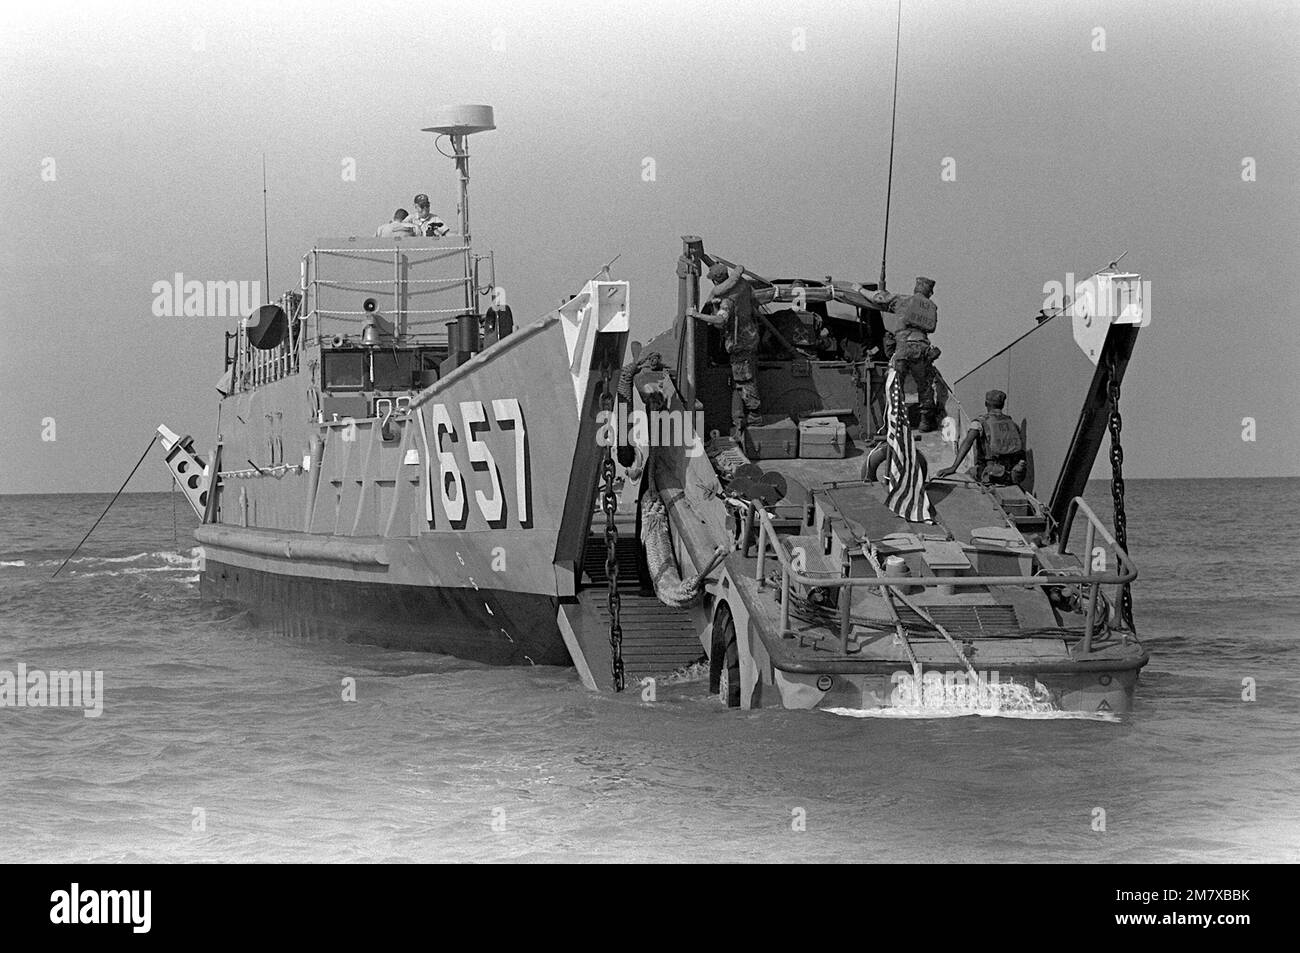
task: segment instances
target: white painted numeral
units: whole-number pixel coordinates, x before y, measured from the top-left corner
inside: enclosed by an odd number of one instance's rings
[[[460,402],[460,410],[465,429],[467,451],[471,463],[485,463],[492,486],[492,493],[490,497],[479,490],[475,489],[475,496],[480,512],[490,524],[501,519],[504,503],[504,494],[499,472],[492,454],[487,444],[477,438],[474,433],[474,426],[486,423],[487,419],[486,409],[481,401]]]
[[[420,435],[428,468],[428,492],[425,499],[426,521],[433,527],[433,484],[437,484],[442,507],[452,524],[464,521],[466,514],[466,476],[459,468],[454,451],[443,447],[444,433],[454,441],[460,438],[445,404],[431,404],[430,413],[434,434],[432,453],[425,430],[423,413],[419,415]],[[479,510],[487,522],[496,523],[502,519],[505,509],[505,493],[500,470],[488,444],[475,431],[476,427],[482,430],[491,424],[483,401],[466,401],[459,404],[467,455],[471,465],[482,464],[486,469],[491,485],[491,494],[475,488],[474,496]],[[515,437],[515,478],[518,520],[521,527],[529,524],[529,492],[527,455],[527,438],[522,410],[517,399],[492,400],[492,409],[496,424],[510,421]],[[438,479],[434,478],[434,457],[437,461]]]
[[[498,424],[507,420],[512,421],[515,438],[515,481],[518,519],[521,525],[528,525],[530,517],[528,510],[529,495],[526,454],[527,450],[526,432],[522,410],[516,398],[493,400],[493,413]]]
[[[441,449],[444,430],[455,439],[456,432],[445,405],[436,403],[432,409],[432,415],[434,430],[434,444],[441,472],[440,485],[440,494],[443,508],[449,520],[455,523],[464,518],[466,506],[464,477],[460,471],[453,452]],[[449,490],[449,483],[455,486],[454,499]]]

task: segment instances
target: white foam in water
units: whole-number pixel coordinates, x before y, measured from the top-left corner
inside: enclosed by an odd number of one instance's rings
[[[131,563],[147,559],[159,560],[173,566],[190,569],[198,569],[198,547],[193,547],[187,552],[160,551],[156,552],[143,552],[128,556],[118,557],[85,556],[74,558],[68,561],[69,566],[91,563],[96,564],[114,564]],[[56,567],[63,564],[63,559],[37,560],[30,565],[40,567]],[[0,567],[25,567],[29,565],[25,560],[0,561]]]
[[[681,684],[697,682],[707,680],[710,674],[709,664],[706,660],[680,667],[671,673],[657,678],[659,684]]]
[[[1032,689],[1025,685],[999,679],[997,674],[972,676],[959,672],[942,673],[931,670],[923,675],[918,693],[915,678],[907,673],[896,673],[889,706],[868,709],[828,708],[821,710],[840,716],[862,718],[942,718],[972,716],[1049,720],[1083,719],[1114,722],[1120,720],[1111,712],[1062,711],[1055,706],[1047,689],[1037,681]]]
[[[197,567],[190,565],[181,566],[137,567],[115,570],[93,571],[87,572],[77,571],[71,572],[70,576],[80,580],[103,577],[113,577],[160,573],[190,572]]]
[[[199,548],[194,546],[188,553],[181,553],[165,551],[144,553],[123,557],[84,557],[70,561],[70,566],[87,563],[92,563],[97,565],[134,563],[146,559],[162,561],[165,565],[149,567],[132,567],[98,570],[92,567],[84,569],[69,569],[67,575],[80,579],[85,579],[108,576],[120,576],[162,572],[194,572],[199,570]],[[47,560],[36,564],[58,566],[62,560]]]

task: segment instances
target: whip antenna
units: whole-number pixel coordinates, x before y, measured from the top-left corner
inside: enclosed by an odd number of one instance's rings
[[[270,303],[270,229],[266,221],[266,155],[264,151],[261,155],[261,249],[265,255],[266,273],[266,289],[263,297],[264,303]]]
[[[879,289],[883,291],[886,286],[886,263],[890,202],[892,195],[892,174],[894,151],[900,41],[901,37],[901,0],[898,0],[893,98],[893,103],[891,115],[891,128],[886,207],[884,223],[884,238],[882,248],[882,256]]]

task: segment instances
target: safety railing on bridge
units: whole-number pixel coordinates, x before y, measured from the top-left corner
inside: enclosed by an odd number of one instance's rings
[[[301,288],[305,302],[306,331],[311,340],[320,343],[334,336],[322,328],[322,320],[338,319],[343,331],[352,320],[372,315],[364,306],[368,291],[389,299],[393,305],[382,314],[391,323],[397,339],[445,340],[446,320],[472,309],[477,289],[476,260],[462,236],[451,234],[448,241],[431,244],[366,242],[347,246],[314,248],[301,259]],[[332,257],[340,262],[361,263],[356,277],[347,274],[323,275],[320,262]],[[450,292],[450,307],[411,307],[412,296],[443,292]],[[356,306],[336,307],[321,302],[322,292],[357,293]],[[436,263],[455,261],[455,275],[412,276],[412,270],[437,271]],[[391,258],[392,276],[372,277],[375,267]]]

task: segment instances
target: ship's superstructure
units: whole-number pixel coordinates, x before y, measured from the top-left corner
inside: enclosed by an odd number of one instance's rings
[[[450,137],[461,177],[459,228],[439,238],[329,238],[318,240],[302,259],[300,288],[251,314],[228,339],[215,442],[205,460],[195,455],[192,442],[162,429],[168,464],[203,520],[195,535],[203,546],[202,595],[247,604],[292,632],[336,632],[349,638],[504,663],[563,664],[569,660],[556,623],[559,599],[573,596],[583,558],[598,480],[597,416],[617,380],[628,332],[630,302],[626,282],[590,280],[560,308],[518,329],[491,281],[482,284],[483,261],[469,244],[466,135],[493,125],[486,106],[449,109],[432,130]]]

